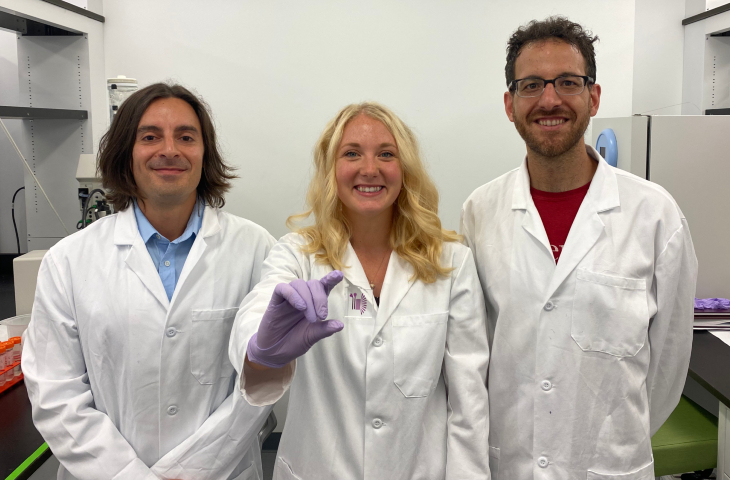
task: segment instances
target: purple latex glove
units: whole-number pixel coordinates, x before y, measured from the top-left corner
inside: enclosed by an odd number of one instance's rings
[[[248,359],[252,362],[272,368],[281,368],[305,353],[317,342],[343,329],[345,324],[338,320],[321,321],[328,316],[328,296],[331,291],[343,278],[342,271],[334,270],[320,280],[305,281],[298,279],[287,284],[282,282],[276,286],[267,310],[264,314],[257,333],[249,341],[247,349]]]
[[[708,311],[719,312],[730,311],[730,300],[723,298],[717,298],[699,299],[695,298],[695,311]]]

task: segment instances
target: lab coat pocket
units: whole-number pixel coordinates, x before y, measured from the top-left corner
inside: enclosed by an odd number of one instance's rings
[[[573,339],[583,351],[600,352],[619,357],[634,357],[643,346],[646,339],[649,320],[645,280],[641,279],[628,278],[592,272],[584,269],[578,269],[573,304],[571,334]]]
[[[492,480],[498,480],[500,449],[496,447],[489,447],[489,466]]]
[[[405,397],[427,397],[436,386],[440,374],[444,355],[447,331],[448,311],[443,313],[394,317],[392,319],[394,363],[394,382]]]
[[[191,372],[201,384],[214,384],[222,377],[227,377],[233,375],[233,367],[228,358],[228,346],[233,322],[239,307],[225,309],[207,310],[192,310],[192,329],[190,337],[190,352]]]
[[[587,475],[587,480],[655,480],[654,471],[654,463],[652,458],[649,464],[636,470],[635,471],[621,474],[603,474],[588,470]]]

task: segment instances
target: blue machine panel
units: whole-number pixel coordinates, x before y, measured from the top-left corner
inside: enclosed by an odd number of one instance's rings
[[[617,167],[618,153],[616,137],[612,129],[608,128],[603,130],[599,135],[595,147],[599,154],[613,167]]]

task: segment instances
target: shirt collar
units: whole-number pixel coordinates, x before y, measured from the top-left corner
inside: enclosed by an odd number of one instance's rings
[[[202,200],[198,199],[192,212],[185,229],[181,236],[171,242],[175,244],[180,243],[188,239],[193,235],[197,236],[202,225],[204,206]],[[134,212],[139,233],[146,244],[150,238],[160,233],[151,224],[139,207],[136,198],[133,203]]]
[[[592,146],[586,145],[586,152],[590,157],[598,162],[598,167],[593,177],[586,198],[589,200],[594,197],[596,211],[602,212],[620,206],[615,169],[609,165]],[[514,184],[512,200],[512,209],[527,209],[529,205],[534,205],[532,199],[530,188],[530,179],[527,164],[527,157],[526,155],[521,165],[516,171],[517,177]]]

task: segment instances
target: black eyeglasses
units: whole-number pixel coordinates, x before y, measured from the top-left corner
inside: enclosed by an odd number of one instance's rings
[[[556,92],[561,95],[578,95],[582,93],[587,85],[593,84],[594,78],[587,76],[567,75],[563,75],[550,80],[532,77],[528,78],[518,79],[511,82],[509,89],[520,97],[525,98],[539,97],[543,92],[547,84],[553,84]]]

